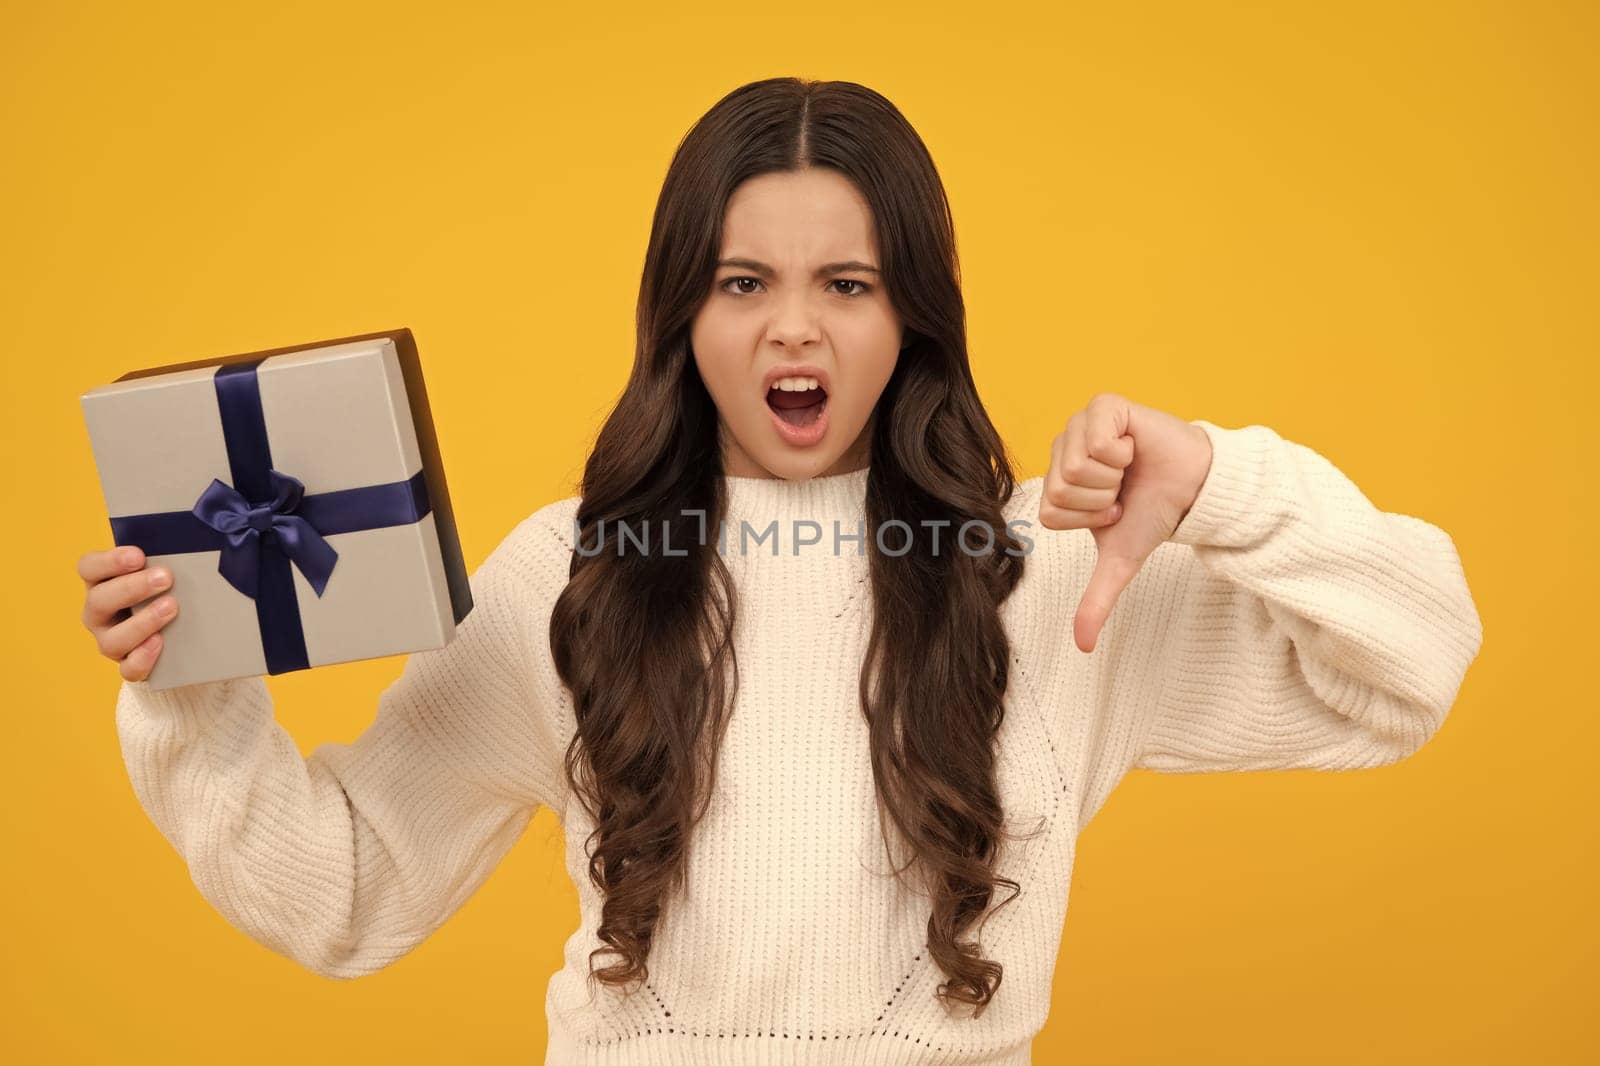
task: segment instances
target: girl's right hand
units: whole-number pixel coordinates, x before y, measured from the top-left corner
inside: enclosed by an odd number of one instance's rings
[[[86,587],[82,622],[94,638],[101,654],[117,662],[123,679],[134,681],[147,679],[160,653],[162,638],[160,630],[177,615],[177,602],[173,595],[164,596],[149,607],[133,613],[131,607],[172,584],[172,573],[164,566],[146,570],[144,553],[138,548],[125,546],[83,554],[78,561],[78,572]]]

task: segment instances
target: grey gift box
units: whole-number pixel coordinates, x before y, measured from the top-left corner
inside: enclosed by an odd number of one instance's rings
[[[443,647],[473,607],[469,582],[453,517],[414,338],[402,329],[136,370],[80,396],[116,544],[138,544],[151,564],[169,568],[180,613],[163,628],[163,648],[147,681],[155,689],[291,670]],[[159,596],[154,594],[133,607],[143,611]],[[313,582],[322,561],[320,596]]]

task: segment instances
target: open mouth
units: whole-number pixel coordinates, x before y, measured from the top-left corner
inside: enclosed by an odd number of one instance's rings
[[[801,427],[812,425],[821,417],[827,402],[827,393],[815,378],[786,378],[778,381],[766,394],[766,402],[779,419],[792,426]]]

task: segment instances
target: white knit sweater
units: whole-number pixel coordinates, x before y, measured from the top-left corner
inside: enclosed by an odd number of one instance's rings
[[[145,811],[186,862],[199,891],[240,931],[319,974],[342,979],[368,974],[406,955],[457,910],[488,877],[543,803],[561,816],[582,918],[547,989],[548,1063],[1024,1064],[1047,1014],[1078,836],[1127,770],[1351,769],[1389,764],[1417,750],[1440,726],[1481,643],[1482,628],[1451,537],[1424,520],[1379,510],[1328,460],[1258,424],[1229,430],[1198,419],[1215,446],[1211,470],[1189,514],[1124,591],[1090,655],[1075,648],[1072,621],[1097,555],[1089,530],[1049,531],[1036,521],[1041,479],[1023,481],[1006,512],[1033,544],[1022,581],[1002,609],[1015,658],[1000,746],[998,780],[1011,827],[1044,831],[1002,850],[999,870],[1024,887],[983,929],[981,947],[1004,965],[1004,981],[983,1017],[948,1013],[933,994],[943,975],[925,951],[927,901],[896,887],[881,841],[857,680],[872,612],[865,558],[850,540],[833,552],[833,519],[849,535],[862,517],[866,470],[800,482],[731,477],[727,559],[741,596],[736,648],[742,681],[720,758],[715,799],[690,848],[689,894],[669,907],[649,958],[649,986],[629,995],[585,981],[601,900],[588,878],[583,843],[593,824],[570,798],[561,767],[574,716],[547,647],[550,607],[566,581],[576,496],[546,505],[520,522],[472,575],[476,605],[447,647],[411,655],[362,736],[300,756],[260,677],[155,691],[146,682],[122,683],[115,715],[130,781]],[[779,542],[738,549],[741,518],[758,532],[777,519]]]

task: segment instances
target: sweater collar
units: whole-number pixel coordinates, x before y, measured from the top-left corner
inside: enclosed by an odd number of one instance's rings
[[[777,551],[788,556],[796,546],[808,553],[832,551],[836,521],[841,535],[854,535],[865,520],[865,496],[870,467],[857,470],[799,480],[721,475],[726,489],[726,509],[724,520],[728,544],[737,552],[741,522],[748,526],[746,551],[772,552],[772,535],[758,545],[753,540],[776,523]],[[845,542],[853,553],[854,542]]]

